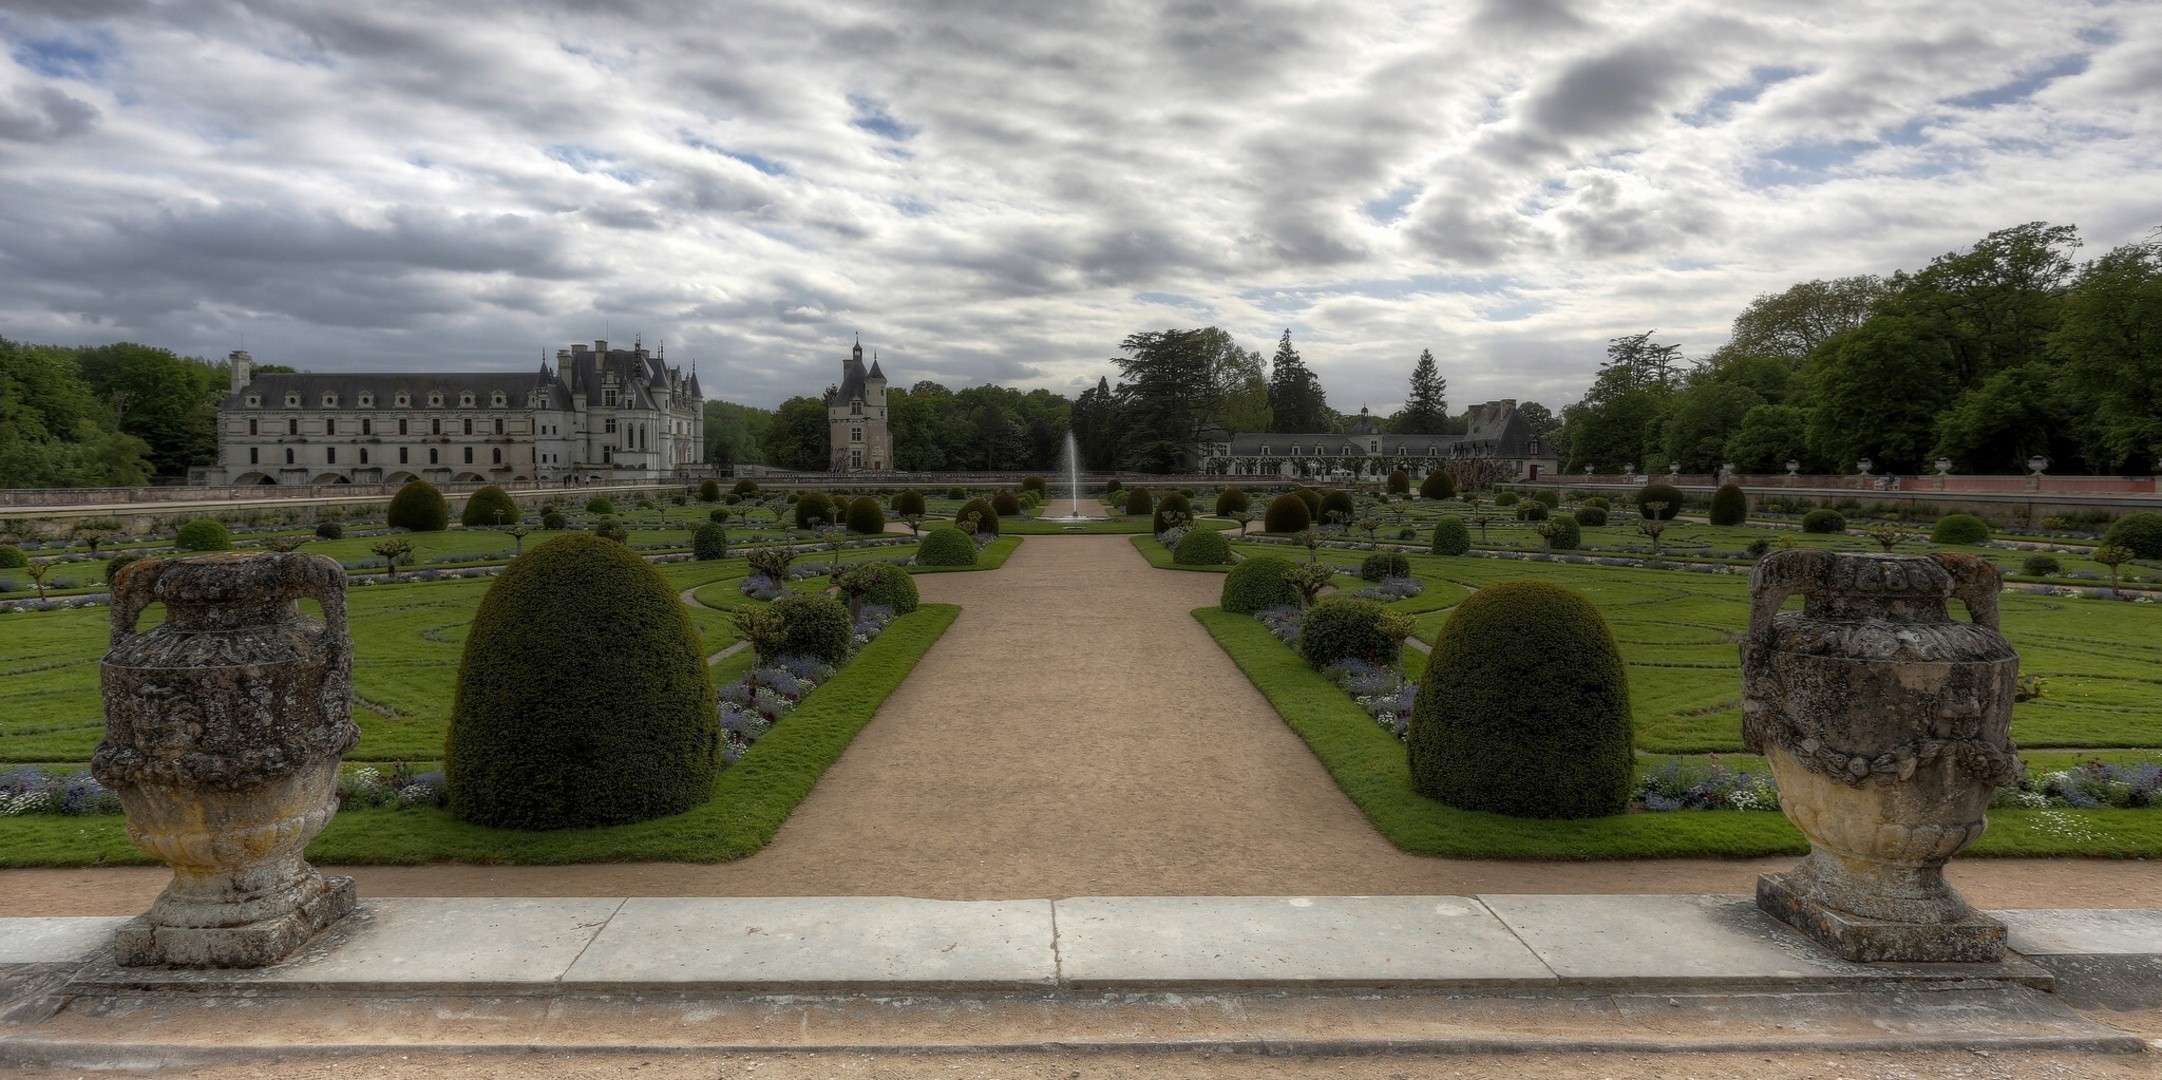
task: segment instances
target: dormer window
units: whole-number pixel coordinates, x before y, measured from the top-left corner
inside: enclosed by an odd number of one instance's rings
[[[1540,444],[1538,439],[1534,438],[1529,441],[1528,448],[1528,452],[1530,456],[1537,456],[1540,451]]]
[[[322,397],[321,401],[323,408],[335,408],[339,402],[336,393],[325,393]]]
[[[604,391],[604,401],[603,403],[605,407],[615,407],[617,404],[617,399],[618,395],[616,389],[608,389]]]
[[[261,403],[261,399],[259,395],[251,394],[246,397],[246,405],[250,407],[259,407]]]
[[[373,407],[374,403],[374,398],[372,394],[364,392],[358,395],[357,404],[361,407]]]
[[[858,416],[862,415],[863,407],[861,400],[857,400],[851,402],[851,414]]]
[[[300,404],[300,396],[296,393],[288,393],[285,397],[285,406],[289,408],[297,408]]]
[[[408,394],[401,392],[394,396],[394,404],[399,407],[405,407],[410,405],[410,398]]]
[[[507,401],[506,395],[500,392],[495,392],[491,398],[491,405],[495,407],[502,407],[506,405]]]
[[[428,398],[428,406],[441,406],[444,401],[443,395],[439,392],[432,392]]]
[[[1298,456],[1300,453],[1300,446],[1294,445],[1290,452],[1292,456]]]
[[[471,407],[475,401],[474,395],[469,392],[461,394],[459,402],[461,407]]]

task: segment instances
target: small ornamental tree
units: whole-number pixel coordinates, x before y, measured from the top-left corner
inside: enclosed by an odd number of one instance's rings
[[[467,634],[445,749],[444,769],[451,815],[467,822],[501,828],[546,829],[624,824],[681,812],[708,800],[719,765],[720,732],[715,696],[698,630],[667,580],[635,553],[587,534],[572,533],[552,539],[509,565],[487,589]]]
[[[593,521],[592,534],[598,537],[626,544],[628,540],[628,531],[613,516],[602,516]]]
[[[1386,481],[1386,490],[1393,495],[1407,495],[1411,490],[1411,486],[1409,473],[1402,469],[1395,469],[1388,474]]]
[[[1655,500],[1639,504],[1642,517],[1637,526],[1639,532],[1650,540],[1652,554],[1656,557],[1660,552],[1661,535],[1670,525],[1669,517],[1662,516],[1665,509],[1664,504]]]
[[[438,489],[426,481],[417,478],[407,482],[391,498],[386,511],[386,524],[392,528],[400,528],[415,532],[441,531],[447,528],[450,518],[448,504]]]
[[[1337,571],[1332,564],[1311,561],[1296,566],[1284,575],[1286,581],[1296,594],[1298,605],[1302,610],[1311,607],[1322,590],[1332,583]]]
[[[1548,552],[1576,550],[1581,544],[1581,532],[1577,521],[1569,515],[1557,515],[1533,527],[1545,541]]]
[[[1299,604],[1300,600],[1298,593],[1286,578],[1298,568],[1295,563],[1275,556],[1263,555],[1249,558],[1237,564],[1225,575],[1219,605],[1224,611],[1236,614],[1251,614],[1274,607]]]
[[[200,552],[225,551],[232,548],[229,534],[225,526],[216,520],[204,518],[190,521],[181,526],[176,536],[175,547],[181,551]]]
[[[725,558],[727,553],[727,535],[724,527],[718,523],[710,522],[699,527],[693,535],[692,550],[694,558],[701,561],[709,561]]]
[[[875,498],[865,495],[856,498],[849,503],[846,515],[846,524],[849,531],[861,535],[876,535],[884,532],[886,521],[884,512]]]
[[[1192,518],[1192,509],[1189,497],[1175,491],[1165,495],[1157,504],[1152,514],[1152,533],[1160,535],[1173,525],[1190,523]]]
[[[568,519],[561,511],[550,509],[541,515],[541,526],[543,530],[552,531],[562,531],[568,528]]]
[[[1986,543],[1990,538],[1990,528],[1980,517],[1966,514],[1949,514],[1937,521],[1930,535],[1931,543],[1943,545],[1972,545]]]
[[[2110,587],[2112,596],[2117,595],[2120,565],[2133,559],[2133,553],[2130,549],[2112,544],[2103,544],[2090,553],[2090,558],[2108,569],[2110,576]]]
[[[799,529],[810,529],[820,525],[831,525],[839,523],[840,513],[832,500],[823,492],[814,491],[801,494],[795,502],[793,512],[794,526]]]
[[[1214,507],[1215,516],[1230,517],[1234,514],[1248,510],[1250,506],[1250,498],[1244,490],[1235,486],[1227,486],[1218,493]]]
[[[388,572],[393,581],[398,580],[398,565],[401,560],[408,561],[412,550],[412,542],[402,537],[390,537],[378,542],[370,547],[373,553],[385,559]]]
[[[2132,553],[2133,558],[2162,559],[2162,512],[2138,511],[2121,517],[2111,524],[2104,536],[2104,544],[2122,548]]]
[[[920,516],[926,513],[925,498],[920,491],[913,489],[905,489],[893,498],[893,508],[896,514],[903,516],[914,515]]]
[[[915,560],[923,566],[974,566],[977,558],[977,549],[972,537],[956,528],[942,525],[933,527],[925,532]]]
[[[1670,521],[1678,514],[1683,504],[1684,496],[1680,490],[1668,484],[1654,483],[1647,485],[1638,492],[1636,500],[1640,515],[1648,518],[1656,516],[1660,521]],[[1653,503],[1659,504],[1656,511],[1651,508]]]
[[[1457,605],[1442,628],[1419,684],[1406,738],[1413,787],[1419,793],[1458,808],[1537,818],[1579,818],[1619,814],[1626,809],[1634,782],[1635,762],[1626,672],[1611,634],[1596,608],[1575,592],[1543,580],[1518,580],[1486,586]]]
[[[515,502],[500,486],[488,485],[474,492],[467,500],[460,513],[460,523],[467,527],[497,527],[517,522],[521,515]]]
[[[1308,504],[1296,494],[1284,494],[1270,501],[1263,519],[1265,533],[1298,533],[1308,528],[1312,522]]]
[[[1427,474],[1420,484],[1419,491],[1421,499],[1438,500],[1453,498],[1456,492],[1454,483],[1444,470],[1437,468]]]
[[[1748,515],[1748,501],[1742,489],[1737,484],[1729,483],[1720,486],[1713,495],[1709,510],[1709,524],[1716,526],[1738,526],[1746,522]]]
[[[1000,534],[1000,519],[991,502],[979,497],[969,500],[957,511],[956,518],[957,523],[974,515],[977,532],[995,536]]]
[[[1149,489],[1144,486],[1134,488],[1127,492],[1124,505],[1124,513],[1133,516],[1153,515],[1154,501]]]
[[[97,555],[99,546],[109,537],[123,533],[125,528],[119,521],[111,519],[89,519],[76,523],[70,530],[74,537],[85,545],[89,553],[94,559]]]
[[[1436,523],[1432,535],[1430,550],[1435,555],[1462,555],[1472,547],[1468,529],[1462,519],[1452,514],[1443,517]]]

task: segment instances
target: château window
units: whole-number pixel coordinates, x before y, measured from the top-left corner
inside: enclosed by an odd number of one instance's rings
[[[257,407],[261,405],[261,400],[260,396],[251,394],[246,397],[246,404],[250,407]]]
[[[395,395],[394,404],[399,407],[405,407],[410,405],[410,398],[408,394],[402,392]]]
[[[408,420],[404,418],[400,418],[397,422],[397,434],[402,435],[400,436],[409,434],[408,425]]]
[[[438,435],[442,435],[442,422],[440,418],[431,419],[431,434]]]
[[[863,406],[860,400],[851,402],[851,414],[859,416],[863,414]]]
[[[400,447],[398,451],[398,463],[405,464],[409,463],[409,448],[405,447]]]
[[[326,447],[326,464],[336,464],[336,447]]]
[[[499,392],[492,394],[491,401],[491,405],[495,407],[502,407],[506,405],[507,401],[505,394]]]
[[[439,392],[429,394],[428,403],[431,406],[439,406],[443,404],[443,395]]]
[[[494,434],[501,435],[505,433],[505,421],[499,418],[494,420]]]
[[[492,457],[493,463],[498,465],[502,464],[502,451],[500,447],[492,448]]]
[[[1529,441],[1528,450],[1529,455],[1536,456],[1540,453],[1540,447],[1539,440],[1535,438]]]
[[[473,421],[470,417],[463,420],[463,434],[470,436],[474,433],[473,428]]]
[[[297,418],[288,418],[288,435],[299,435],[299,422]]]
[[[259,448],[250,447],[249,452],[249,463],[252,465],[259,464]]]
[[[285,402],[286,407],[291,408],[300,406],[300,396],[296,393],[290,393],[286,395]]]
[[[369,464],[369,450],[365,447],[359,448],[359,463],[363,465]]]
[[[295,464],[295,453],[293,448],[289,447],[285,449],[285,464],[290,465]]]
[[[604,406],[609,407],[615,407],[617,404],[617,391],[613,389],[609,389],[604,392]]]
[[[248,420],[248,435],[255,436],[259,435],[259,421],[252,418]]]
[[[439,464],[439,452],[437,448],[430,447],[429,452],[429,465]]]
[[[464,463],[469,464],[473,463],[473,448],[469,446],[464,448]]]
[[[368,393],[362,393],[358,395],[357,404],[361,407],[373,407],[374,403],[374,398],[372,394]]]
[[[851,428],[850,441],[859,443],[863,441],[863,429],[859,427]]]
[[[473,394],[468,392],[461,394],[459,403],[461,407],[471,407],[474,403],[475,399]]]
[[[605,433],[612,434],[616,433],[617,429],[617,421],[613,418],[607,418],[605,421]]]
[[[364,436],[372,436],[372,419],[362,419],[360,422],[360,433]]]
[[[321,402],[323,407],[328,408],[335,408],[338,403],[337,395],[333,393],[325,393],[322,397]]]

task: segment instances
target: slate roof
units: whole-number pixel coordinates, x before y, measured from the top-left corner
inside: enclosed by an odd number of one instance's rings
[[[461,393],[472,392],[476,403],[468,408],[488,408],[495,392],[505,395],[505,409],[526,409],[526,393],[536,385],[532,373],[274,373],[254,375],[244,391],[226,395],[220,408],[243,409],[247,394],[260,396],[263,408],[286,408],[285,395],[298,392],[301,410],[348,409],[356,407],[360,393],[374,393],[376,407],[392,407],[398,392],[410,393],[413,407],[426,408],[430,393],[439,392],[444,396],[444,408],[457,408]],[[337,405],[325,407],[322,402],[325,393],[337,394]]]

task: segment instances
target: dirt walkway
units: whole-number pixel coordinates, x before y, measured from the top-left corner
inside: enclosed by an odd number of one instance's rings
[[[1150,569],[1124,536],[1029,537],[1000,571],[919,577],[925,600],[962,604],[964,613],[761,854],[719,865],[629,864],[562,867],[367,867],[351,869],[366,895],[902,895],[963,899],[1119,894],[1371,894],[1752,892],[1757,874],[1793,860],[1670,860],[1601,863],[1456,861],[1403,855],[1384,841],[1188,612],[1216,602],[1219,575]],[[2124,907],[2152,905],[2157,869],[2146,861],[1962,860],[1952,876],[1974,901],[1988,907]],[[167,880],[159,868],[0,871],[0,916],[137,913]]]

